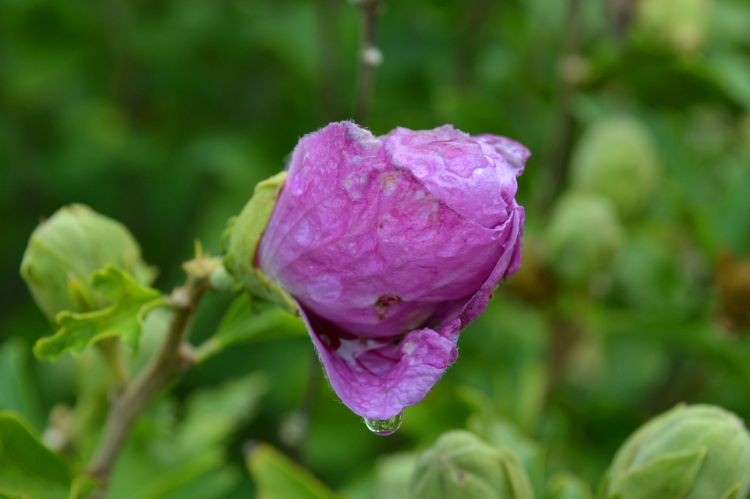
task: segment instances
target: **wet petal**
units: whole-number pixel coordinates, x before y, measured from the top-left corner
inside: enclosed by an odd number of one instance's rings
[[[404,408],[420,402],[457,356],[455,343],[450,339],[429,328],[420,329],[409,332],[399,343],[375,339],[342,338],[331,324],[301,307],[301,314],[306,324],[332,387],[344,404],[357,414],[363,417],[378,419],[387,419],[401,413]]]

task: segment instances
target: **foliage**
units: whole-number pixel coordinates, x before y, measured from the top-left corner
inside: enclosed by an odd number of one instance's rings
[[[522,271],[501,286],[486,313],[461,336],[459,359],[421,405],[407,409],[401,429],[388,439],[375,436],[335,398],[326,383],[308,393],[312,348],[298,320],[266,304],[215,292],[205,296],[193,320],[194,366],[148,406],[134,426],[112,474],[108,497],[199,498],[274,496],[277,487],[298,487],[315,497],[381,498],[405,489],[416,456],[449,430],[467,428],[490,444],[511,450],[527,470],[536,497],[590,497],[627,436],[649,419],[680,402],[717,404],[750,423],[750,283],[744,270],[750,261],[750,29],[750,5],[744,0],[641,0],[633,13],[628,2],[530,1],[385,2],[377,29],[383,63],[376,71],[368,126],[378,135],[398,125],[426,129],[448,122],[471,133],[491,132],[518,138],[534,153],[518,186],[527,221]],[[4,221],[0,263],[0,496],[65,497],[70,488],[84,497],[91,485],[82,473],[95,448],[115,384],[108,379],[106,362],[85,346],[115,331],[141,343],[139,350],[123,349],[127,372],[138,373],[156,353],[175,308],[160,308],[137,322],[129,311],[163,303],[162,294],[182,281],[181,267],[196,237],[218,255],[225,221],[244,207],[257,182],[281,170],[298,137],[331,121],[350,118],[355,98],[359,20],[357,8],[344,0],[100,2],[0,1],[0,215]],[[46,317],[38,311],[18,272],[27,239],[42,218],[71,203],[83,203],[123,223],[137,239],[143,257],[161,270],[152,289],[114,268],[100,270],[95,279],[109,302],[100,310],[63,312],[55,342]],[[625,116],[649,166],[626,175],[628,145],[601,148],[601,124]],[[571,244],[559,242],[566,199],[586,196],[586,207],[565,230],[585,233]],[[615,165],[618,182],[611,185],[592,162]],[[40,363],[31,353],[37,341],[37,352],[59,360]],[[578,243],[590,257],[575,259]]]

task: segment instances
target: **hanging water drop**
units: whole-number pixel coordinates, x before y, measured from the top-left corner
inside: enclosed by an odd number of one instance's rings
[[[399,428],[403,419],[403,413],[399,413],[399,414],[388,419],[379,419],[363,418],[365,424],[368,429],[376,435],[385,437],[394,434]]]

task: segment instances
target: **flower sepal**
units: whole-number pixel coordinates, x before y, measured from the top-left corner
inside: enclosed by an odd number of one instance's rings
[[[298,314],[296,301],[256,266],[256,255],[259,242],[267,226],[280,192],[284,185],[287,175],[287,171],[283,171],[258,183],[251,198],[238,216],[230,219],[223,235],[224,264],[228,272],[253,296],[276,304],[293,314]]]

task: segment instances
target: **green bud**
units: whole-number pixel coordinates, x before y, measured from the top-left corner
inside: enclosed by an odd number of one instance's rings
[[[550,482],[549,489],[545,499],[592,499],[593,495],[589,486],[578,478],[572,475],[566,473],[562,473],[555,476]]]
[[[569,281],[576,282],[586,281],[596,273],[607,269],[621,247],[624,239],[623,229],[610,202],[602,197],[577,193],[573,193],[561,199],[555,208],[545,236],[546,257],[557,274]]]
[[[374,499],[388,499],[403,498],[405,499],[410,497],[410,483],[417,457],[411,453],[397,453],[395,454],[390,454],[378,460],[375,467],[375,476]]]
[[[619,450],[609,470],[605,486],[607,499],[743,499],[750,490],[750,435],[741,421],[733,414],[718,407],[706,405],[686,406],[682,405],[651,420],[634,433]]]
[[[650,41],[656,44],[668,47],[683,53],[691,53],[701,48],[706,40],[711,23],[711,15],[713,0],[641,0],[636,3],[636,13],[635,32]]]
[[[615,116],[598,122],[588,128],[577,145],[572,158],[572,182],[574,190],[599,195],[609,200],[620,215],[624,217],[632,216],[640,212],[653,199],[660,171],[655,147],[648,131],[643,124],[634,118],[625,116]]]
[[[411,489],[414,499],[533,499],[533,494],[529,479],[524,469],[515,456],[505,449],[488,445],[473,434],[466,431],[457,430],[449,432],[441,436],[433,447],[427,451],[419,458],[411,480]]]
[[[106,266],[113,265],[131,274],[141,283],[148,284],[153,280],[154,271],[142,261],[139,245],[125,226],[82,205],[75,204],[61,208],[50,218],[39,225],[32,234],[22,260],[20,271],[40,309],[53,321],[59,311],[83,312],[103,308],[107,303],[106,299],[91,286],[91,275]]]
[[[223,235],[224,257],[224,264],[229,273],[242,284],[249,293],[260,298],[276,303],[292,313],[296,313],[296,302],[260,270],[255,265],[257,247],[273,212],[277,199],[286,179],[287,172],[283,171],[255,185],[253,197],[248,202],[238,216],[230,220]]]

